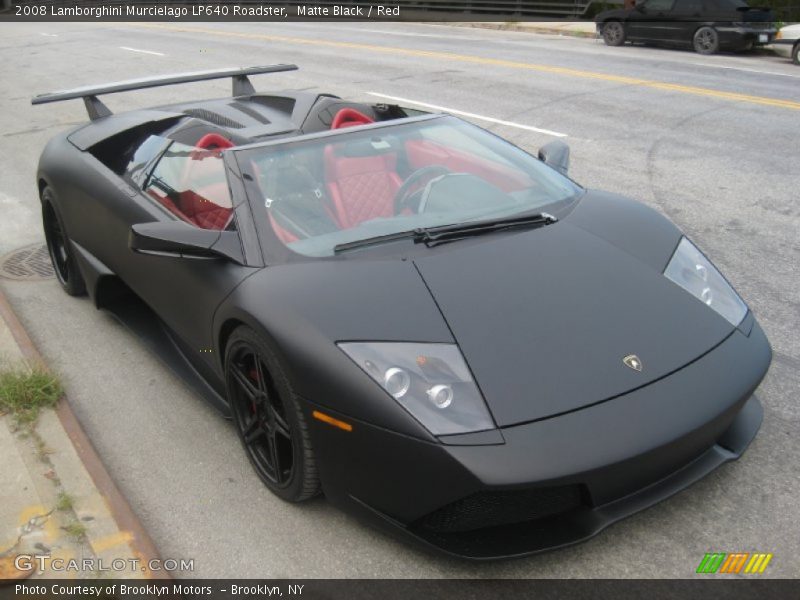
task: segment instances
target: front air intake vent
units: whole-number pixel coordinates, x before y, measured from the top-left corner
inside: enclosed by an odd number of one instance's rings
[[[485,491],[477,493],[449,504],[427,515],[416,524],[433,532],[448,533],[463,532],[481,529],[536,521],[568,512],[581,507],[581,491],[578,485],[520,490]]]
[[[204,109],[193,108],[182,111],[187,115],[199,119],[218,126],[229,129],[240,129],[244,127],[241,123],[214,112]]]

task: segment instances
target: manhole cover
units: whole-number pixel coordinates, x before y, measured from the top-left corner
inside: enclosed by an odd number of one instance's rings
[[[54,273],[46,245],[36,244],[13,251],[0,259],[0,276],[13,280],[28,281],[35,281],[53,278]]]

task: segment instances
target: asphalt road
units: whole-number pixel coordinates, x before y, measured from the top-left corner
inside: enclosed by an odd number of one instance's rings
[[[0,283],[46,358],[62,373],[76,414],[165,557],[194,558],[196,577],[691,577],[705,551],[774,552],[768,574],[778,577],[800,576],[799,496],[800,382],[800,229],[798,152],[800,143],[800,69],[779,58],[729,55],[701,57],[692,53],[639,47],[609,48],[592,40],[442,26],[375,24],[81,24],[28,24],[4,25],[0,43],[3,88],[0,119],[0,254],[42,239],[34,178],[38,155],[51,134],[87,118],[80,101],[37,107],[28,104],[34,94],[68,87],[164,73],[274,62],[296,62],[301,71],[255,79],[256,88],[313,88],[347,97],[397,97],[512,123],[477,121],[531,151],[554,138],[530,127],[563,133],[572,149],[572,175],[584,185],[624,193],[655,207],[677,222],[720,267],[756,313],[775,348],[772,369],[758,392],[766,408],[763,428],[746,455],[668,501],[613,526],[586,544],[525,559],[476,565],[419,552],[363,526],[318,499],[300,507],[284,504],[261,486],[240,449],[232,426],[196,397],[110,317],[62,293],[54,281],[20,283],[0,279]],[[228,81],[135,92],[107,98],[113,110],[230,93]]]

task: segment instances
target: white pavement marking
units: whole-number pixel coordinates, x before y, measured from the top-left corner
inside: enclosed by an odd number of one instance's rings
[[[128,51],[146,54],[160,56],[165,56],[165,54],[163,53],[152,51],[127,47],[120,47],[120,49],[126,50]]]
[[[58,35],[56,34],[41,32],[40,31],[40,35],[47,37],[58,37]]]
[[[387,95],[375,92],[367,92],[369,95],[399,102],[411,104],[444,112],[493,123],[535,132],[557,137],[567,137],[567,133],[563,133],[536,127],[476,114],[409,99]]]
[[[770,71],[764,71],[764,70],[741,67],[720,65],[716,64],[702,63],[693,62],[692,64],[696,66],[700,66],[712,68],[716,68],[740,71],[761,74],[772,75],[796,78],[800,78],[800,75],[794,74]]]

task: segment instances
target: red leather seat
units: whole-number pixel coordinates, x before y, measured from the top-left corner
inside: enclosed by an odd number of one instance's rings
[[[397,157],[394,153],[363,157],[348,157],[337,154],[336,144],[325,148],[325,177],[334,208],[335,216],[341,228],[353,227],[364,221],[380,217],[388,217],[394,215],[394,196],[403,182],[396,172]]]
[[[192,153],[184,174],[185,190],[180,192],[177,202],[177,207],[188,221],[200,228],[214,230],[220,230],[227,226],[232,214],[231,202],[228,188],[224,180],[217,183],[209,183],[194,190],[195,182],[210,178],[213,180],[219,173],[224,179],[224,172],[217,157],[220,150],[235,146],[231,141],[217,133],[207,133],[194,146],[199,149]]]
[[[396,171],[397,156],[393,153],[361,157],[348,157],[337,152],[338,144],[331,144],[325,148],[325,179],[332,201],[336,220],[341,228],[350,228],[364,221],[379,217],[387,217],[394,215],[394,197],[402,182]],[[373,123],[373,119],[352,108],[343,108],[337,112],[330,128],[335,129]]]
[[[178,201],[181,211],[190,222],[203,229],[220,230],[227,226],[233,210],[228,206],[217,204],[215,198],[220,198],[219,202],[224,202],[223,198],[227,199],[228,195],[227,183],[219,183],[210,185],[197,191],[187,190],[180,192]]]
[[[201,149],[225,149],[233,147],[235,144],[228,139],[217,133],[209,133],[202,136],[194,146]]]
[[[373,123],[375,120],[357,110],[352,108],[343,108],[338,111],[333,120],[331,125],[331,129],[336,129],[344,127],[349,127]]]

